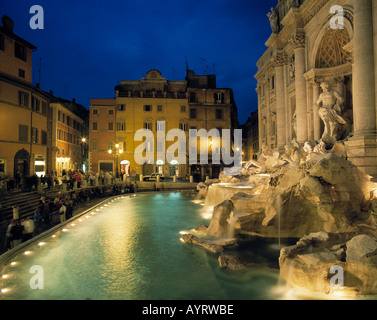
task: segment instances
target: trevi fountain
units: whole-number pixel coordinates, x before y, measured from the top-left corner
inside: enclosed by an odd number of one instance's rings
[[[344,140],[338,140],[339,129],[346,123],[338,111],[342,102],[338,94],[330,89],[327,83],[321,83],[323,91],[318,102],[320,116],[324,125],[323,137],[318,141],[308,141],[301,146],[295,139],[282,150],[272,150],[264,146],[258,160],[244,162],[242,171],[236,175],[226,175],[222,172],[218,179],[208,179],[197,186],[199,196],[205,209],[210,215],[210,222],[208,226],[200,225],[182,234],[181,241],[199,246],[218,256],[219,266],[239,272],[255,267],[256,263],[245,258],[245,250],[237,254],[237,247],[246,239],[268,239],[274,243],[278,254],[278,268],[281,279],[291,286],[330,296],[335,295],[358,297],[372,297],[377,294],[377,184],[375,180],[362,172],[347,159],[347,152]],[[342,277],[334,281],[337,271]]]

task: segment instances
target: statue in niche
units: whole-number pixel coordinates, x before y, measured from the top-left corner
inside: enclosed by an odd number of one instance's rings
[[[289,74],[291,79],[294,79],[295,77],[295,57],[294,55],[290,58],[289,65]]]
[[[341,106],[345,100],[341,96],[337,91],[331,90],[329,84],[326,82],[322,82],[320,85],[323,91],[320,96],[316,104],[317,104],[319,108],[318,112],[320,117],[324,124],[324,131],[321,139],[327,146],[331,148],[336,142],[338,137],[338,131],[340,126],[347,124],[345,120],[341,117]]]
[[[276,10],[273,8],[271,8],[271,13],[270,11],[267,15],[270,21],[271,28],[273,33],[278,33],[279,31],[279,19]]]
[[[292,125],[294,136],[295,137],[297,137],[297,120],[296,111],[295,111],[292,118]]]

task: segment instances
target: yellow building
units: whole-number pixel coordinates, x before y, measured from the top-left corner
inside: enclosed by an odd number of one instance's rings
[[[23,176],[28,176],[33,174],[42,175],[46,174],[48,158],[48,144],[47,123],[49,96],[37,87],[32,87],[32,53],[36,47],[13,33],[13,21],[8,17],[3,15],[0,31],[0,176],[14,177],[18,175]]]
[[[168,164],[165,157],[158,157],[157,152],[161,146],[157,143],[157,132],[167,132],[173,129],[182,129],[186,134],[186,139],[188,138],[189,120],[189,109],[185,81],[169,81],[163,77],[158,70],[150,70],[145,77],[140,80],[134,81],[121,81],[120,85],[116,86],[116,139],[115,144],[120,144],[119,149],[123,151],[117,158],[119,171],[132,176],[139,174],[147,175],[156,172],[162,173],[167,177],[177,176],[178,177],[184,177],[188,174],[187,163],[179,163],[175,160]],[[151,130],[155,136],[154,147],[154,162],[142,165],[135,162],[135,149],[143,142],[134,140],[136,131],[143,128]],[[165,151],[174,143],[169,141],[165,143]],[[165,127],[158,125],[158,122],[165,122]]]
[[[237,110],[233,97],[232,88],[216,88],[216,77],[212,75],[198,76],[188,69],[186,79],[182,81],[168,81],[158,70],[152,69],[141,80],[125,80],[115,87],[116,97],[114,102],[109,99],[92,99],[90,110],[90,152],[91,172],[108,171],[114,173],[122,173],[127,176],[146,175],[154,173],[161,173],[166,177],[187,178],[192,175],[197,181],[208,177],[217,177],[224,166],[222,163],[215,163],[212,158],[212,150],[220,151],[223,146],[221,136],[217,141],[211,137],[210,129],[219,129],[220,136],[223,129],[231,130],[230,147],[232,147],[233,129],[238,128]],[[208,152],[208,163],[202,165],[200,155],[195,151],[193,165],[189,160],[191,147],[189,137],[189,129],[204,129],[207,134],[204,138],[198,138],[195,144],[200,154],[201,142]],[[141,132],[141,138],[136,136],[144,129],[148,129],[147,133]],[[147,134],[153,135],[150,139],[145,139]],[[178,140],[177,134],[184,139]],[[105,145],[108,149],[106,155]],[[102,162],[106,164],[101,166]]]

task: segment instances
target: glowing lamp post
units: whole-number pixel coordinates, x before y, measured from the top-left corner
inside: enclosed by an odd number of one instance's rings
[[[82,137],[81,142],[81,167],[84,173],[85,171],[86,173],[85,158],[86,158],[85,155],[85,151],[84,146],[87,142],[87,139],[84,137]]]
[[[119,176],[118,167],[118,161],[119,155],[120,155],[124,152],[122,151],[124,150],[120,149],[120,146],[119,143],[115,144],[115,148],[113,149],[109,149],[108,151],[109,155],[111,155],[115,157],[116,161],[116,178],[120,177]]]

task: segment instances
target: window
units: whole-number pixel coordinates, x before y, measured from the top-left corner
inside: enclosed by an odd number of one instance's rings
[[[186,132],[188,129],[188,124],[187,123],[183,123],[183,122],[179,124],[179,129]]]
[[[126,142],[124,141],[120,142],[118,142],[119,146],[119,150],[122,150],[124,152],[126,149]]]
[[[196,92],[190,92],[189,97],[189,102],[192,103],[196,103],[197,101],[196,96]]]
[[[15,42],[15,57],[16,57],[22,60],[26,61],[27,59],[27,54],[26,47],[22,45],[17,42]]]
[[[41,132],[41,144],[43,145],[47,145],[47,132],[43,130]]]
[[[216,109],[216,119],[221,120],[219,119],[223,119],[223,110],[221,109]]]
[[[43,115],[47,115],[47,103],[44,101],[42,101],[42,113]]]
[[[126,122],[124,121],[119,121],[121,122],[117,122],[117,131],[126,131]]]
[[[97,151],[98,149],[98,142],[95,140],[93,140],[91,146],[92,144],[92,149],[93,151]]]
[[[62,113],[62,122],[65,123],[65,115],[66,114]]]
[[[18,73],[19,77],[24,78],[25,78],[25,70],[21,69],[19,69]]]
[[[119,106],[118,104],[118,110],[121,111],[125,111],[126,110],[126,106],[124,104],[120,104]]]
[[[114,110],[113,109],[109,109],[108,111],[108,115],[114,115]]]
[[[93,109],[93,115],[98,115],[98,109]]]
[[[224,93],[215,93],[214,95],[215,103],[223,103],[224,101]]]
[[[92,130],[98,130],[98,122],[93,122],[92,125]]]
[[[274,90],[275,88],[275,78],[273,75],[271,78],[271,89]]]
[[[29,97],[29,95],[27,93],[23,92],[20,91],[19,94],[19,105],[24,107],[28,107]]]
[[[197,110],[195,109],[190,109],[190,118],[192,119],[196,119],[197,117]]]
[[[159,112],[163,112],[163,106],[162,105],[158,105],[157,108],[158,113]]]
[[[0,34],[0,50],[4,51],[5,49],[5,38],[3,34]]]
[[[147,112],[151,112],[152,110],[152,105],[144,105],[144,111]]]
[[[31,104],[32,110],[39,112],[40,110],[40,101],[34,97],[32,96],[31,100]]]
[[[108,150],[112,150],[113,148],[113,142],[112,141],[108,141],[107,146]]]
[[[38,129],[33,127],[32,130],[32,136],[31,134],[32,143],[38,143]]]
[[[271,123],[271,136],[275,136],[276,132],[276,122],[272,120]]]
[[[186,106],[181,106],[181,112],[186,112]]]
[[[99,163],[100,171],[108,172],[112,172],[113,170],[113,163],[107,162],[101,162]]]
[[[152,123],[150,122],[144,122],[143,127],[145,129],[152,130]]]
[[[58,111],[58,121],[61,121],[61,111]]]
[[[113,131],[114,129],[114,123],[113,122],[109,122],[108,125],[108,129],[109,131]]]
[[[28,142],[28,137],[29,127],[26,125],[19,125],[19,141],[24,142]]]

